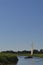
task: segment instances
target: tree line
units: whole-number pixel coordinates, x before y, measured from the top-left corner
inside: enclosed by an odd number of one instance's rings
[[[24,50],[22,51],[15,51],[11,50],[9,51],[2,51],[2,53],[11,53],[20,54],[24,54],[29,53],[30,55],[31,51]],[[34,49],[33,52],[35,54],[43,54],[43,49],[40,49],[40,51],[36,49]]]

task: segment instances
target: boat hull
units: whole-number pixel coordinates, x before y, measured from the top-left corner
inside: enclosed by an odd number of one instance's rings
[[[27,56],[29,57],[25,57],[25,59],[32,58],[34,57],[31,56]]]

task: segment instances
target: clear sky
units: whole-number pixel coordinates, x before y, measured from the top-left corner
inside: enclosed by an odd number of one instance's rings
[[[0,51],[3,50],[12,50],[16,51],[21,50],[30,50],[31,48],[32,40],[34,43],[34,48],[39,49],[43,48],[43,0],[0,0]]]

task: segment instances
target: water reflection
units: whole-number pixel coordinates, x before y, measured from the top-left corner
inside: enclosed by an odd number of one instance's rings
[[[31,65],[35,65],[35,63],[34,59],[31,59]]]

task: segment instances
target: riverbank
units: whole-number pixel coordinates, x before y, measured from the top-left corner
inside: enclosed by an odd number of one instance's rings
[[[5,53],[1,52],[3,53],[0,52],[0,65],[11,64],[16,64],[18,60],[17,56],[27,56],[27,57],[32,55],[28,53],[21,54],[23,53],[20,54],[16,53]],[[33,57],[38,57],[43,58],[43,54],[33,54]]]
[[[7,64],[13,64],[17,63],[18,59],[16,55],[12,53],[0,53],[0,65],[4,64],[2,65]]]
[[[43,54],[33,54],[34,57],[38,57],[43,58]]]

